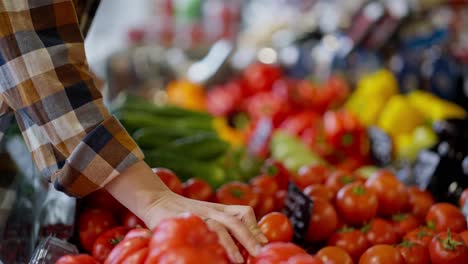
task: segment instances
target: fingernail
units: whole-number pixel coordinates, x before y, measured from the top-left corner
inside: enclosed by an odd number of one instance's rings
[[[260,234],[259,236],[260,242],[265,243],[263,244],[268,243],[268,240],[264,234]]]
[[[242,257],[241,253],[237,252],[234,257],[236,262],[239,263],[243,263],[244,261],[243,257]]]

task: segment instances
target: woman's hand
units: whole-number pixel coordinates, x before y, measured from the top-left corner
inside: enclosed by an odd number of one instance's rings
[[[178,216],[184,213],[189,212],[201,217],[211,229],[218,234],[219,240],[224,247],[231,261],[235,263],[242,263],[243,259],[234,241],[234,238],[247,249],[251,255],[256,256],[262,243],[266,243],[267,240],[258,227],[254,213],[251,207],[245,206],[229,206],[193,200],[178,195],[169,190],[159,178],[155,176],[150,167],[143,162],[139,162],[126,170],[117,177],[107,184],[105,188],[119,201],[128,208],[145,222],[149,228],[153,229],[162,219]]]
[[[143,219],[149,228],[154,228],[164,218],[179,216],[184,213],[189,212],[199,216],[205,221],[209,228],[218,234],[219,240],[226,250],[231,261],[235,263],[242,263],[243,259],[232,237],[233,237],[245,247],[251,255],[257,255],[262,243],[266,243],[267,240],[258,227],[254,213],[251,207],[245,206],[229,206],[193,200],[183,197],[171,192],[168,192],[152,206],[148,210]]]

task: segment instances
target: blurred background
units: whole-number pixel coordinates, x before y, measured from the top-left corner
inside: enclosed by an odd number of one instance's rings
[[[289,172],[293,181],[301,167],[312,164],[325,164],[334,171],[347,171],[363,181],[379,168],[391,169],[405,185],[413,185],[432,194],[436,201],[446,201],[457,204],[463,191],[468,187],[468,22],[468,1],[462,0],[128,0],[101,0],[85,40],[86,53],[90,66],[100,80],[105,100],[143,150],[151,167],[169,167],[184,181],[194,176],[201,177],[214,188],[231,181],[248,181],[273,161],[282,163]],[[75,223],[80,211],[80,202],[50,188],[46,180],[39,176],[18,131],[12,128],[0,149],[0,218],[0,263],[27,263],[34,251],[36,263],[45,263],[66,253],[75,253],[80,250]],[[463,211],[468,217],[468,205]]]

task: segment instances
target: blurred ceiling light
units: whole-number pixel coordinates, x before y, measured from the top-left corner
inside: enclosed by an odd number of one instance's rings
[[[276,62],[278,57],[277,53],[274,49],[270,48],[263,48],[259,50],[258,55],[258,60],[263,63],[268,64],[272,64]]]

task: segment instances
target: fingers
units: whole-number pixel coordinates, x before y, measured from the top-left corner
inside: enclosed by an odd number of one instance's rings
[[[210,217],[220,223],[229,230],[232,235],[240,242],[249,253],[249,254],[253,256],[257,256],[261,246],[254,235],[241,220],[234,216],[224,213],[220,212],[216,212]]]
[[[234,216],[238,217],[249,229],[255,237],[259,243],[265,244],[269,241],[267,239],[261,231],[257,224],[255,214],[252,208],[248,206],[226,206],[224,209],[225,212]]]
[[[224,226],[214,220],[210,219],[206,219],[206,223],[211,230],[217,233],[219,240],[221,244],[225,249],[229,257],[231,262],[236,263],[243,263],[244,261],[243,257],[229,233]]]

